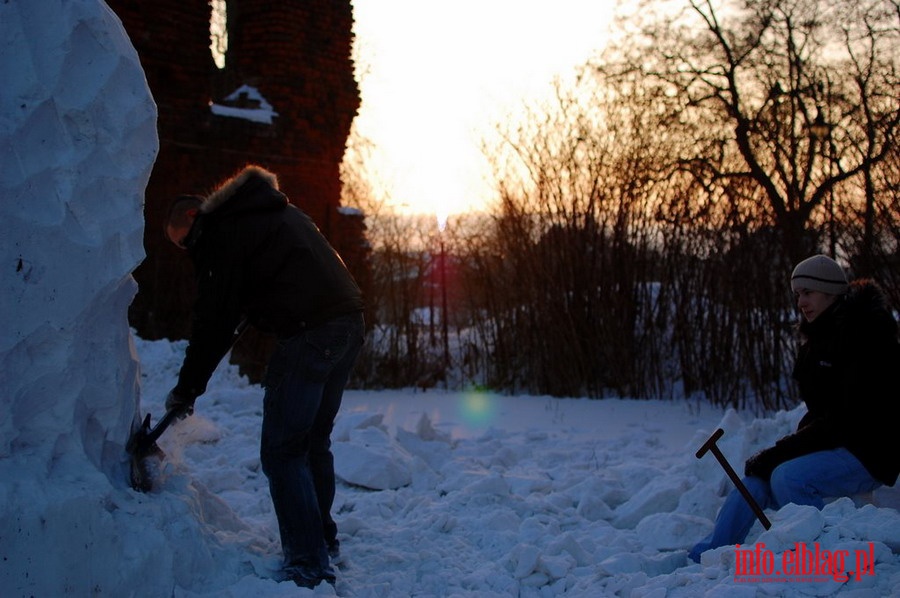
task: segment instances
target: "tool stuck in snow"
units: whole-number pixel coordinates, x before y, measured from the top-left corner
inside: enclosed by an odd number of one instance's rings
[[[700,448],[695,455],[697,459],[701,459],[707,452],[712,452],[720,464],[764,527],[767,531],[771,527],[771,523],[762,510],[745,485],[731,466],[719,448],[716,444],[717,440],[724,435],[724,430],[719,427],[711,436]]]
[[[139,427],[133,431],[131,436],[126,445],[126,450],[130,457],[130,484],[136,490],[142,492],[148,492],[152,490],[153,480],[157,473],[165,454],[156,443],[158,439],[167,428],[177,419],[182,419],[187,414],[181,411],[169,410],[154,427],[150,427],[151,415],[148,413]],[[245,318],[237,326],[232,337],[231,346],[236,343],[248,326],[248,322]]]
[[[147,414],[140,427],[134,430],[126,446],[126,450],[130,456],[130,481],[133,488],[140,492],[148,492],[152,489],[153,483],[165,454],[156,442],[161,435],[178,416],[178,412],[170,409],[154,427],[150,428],[151,414]]]

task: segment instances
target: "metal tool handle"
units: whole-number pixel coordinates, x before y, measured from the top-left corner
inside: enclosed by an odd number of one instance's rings
[[[771,523],[759,505],[729,463],[721,451],[716,444],[716,441],[723,436],[724,430],[719,427],[713,434],[701,447],[697,452],[695,456],[700,460],[707,451],[712,452],[720,464],[741,494],[758,519],[767,530],[771,528]]]

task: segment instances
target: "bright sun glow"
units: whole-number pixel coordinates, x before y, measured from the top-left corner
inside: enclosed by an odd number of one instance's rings
[[[373,167],[391,188],[394,207],[409,213],[434,213],[440,222],[451,214],[484,209],[491,198],[490,174],[480,146],[497,122],[520,108],[525,100],[548,94],[553,77],[568,75],[604,44],[615,0],[460,0],[440,3],[424,0],[352,0],[358,49],[357,53],[362,104],[356,123],[361,134],[375,144]]]

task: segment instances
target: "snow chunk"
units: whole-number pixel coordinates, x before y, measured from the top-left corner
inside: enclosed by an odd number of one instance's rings
[[[338,477],[347,483],[375,490],[397,489],[408,485],[412,482],[413,457],[383,430],[376,427],[351,430],[348,442],[335,442],[332,447],[335,461],[335,472]]]
[[[680,496],[690,488],[688,480],[659,475],[627,501],[615,510],[614,526],[620,528],[633,528],[645,517],[654,513],[673,511],[677,507]]]
[[[638,538],[643,545],[659,550],[665,550],[688,549],[701,540],[713,530],[713,524],[709,519],[676,512],[677,513],[659,513],[647,516],[637,525],[636,531]]]

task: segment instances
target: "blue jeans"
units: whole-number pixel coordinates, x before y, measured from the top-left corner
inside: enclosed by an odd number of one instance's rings
[[[762,509],[779,509],[789,503],[814,506],[819,509],[824,508],[824,498],[846,496],[872,491],[881,486],[880,482],[873,478],[858,459],[846,449],[840,448],[812,453],[785,462],[774,469],[769,482],[757,477],[745,477],[743,481],[748,490]],[[734,489],[729,495],[718,514],[713,532],[692,548],[689,557],[699,563],[702,552],[722,546],[742,543],[756,520],[755,514],[738,490]]]
[[[277,518],[286,567],[299,566],[315,572],[327,570],[328,563],[327,545],[336,545],[337,527],[330,513],[335,493],[335,477],[330,435],[342,400],[343,391],[363,342],[364,325],[361,313],[333,319],[288,339],[280,340],[269,362],[265,382],[264,410],[261,437],[261,466],[267,478]]]

